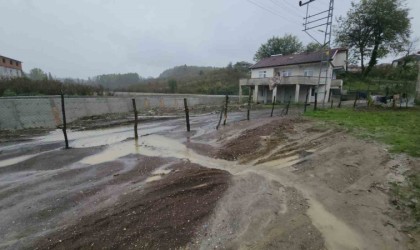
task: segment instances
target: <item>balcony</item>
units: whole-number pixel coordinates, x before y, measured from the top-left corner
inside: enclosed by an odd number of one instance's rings
[[[335,79],[333,79],[331,83],[331,88],[338,89],[342,89],[343,84],[343,80]]]
[[[289,77],[282,77],[277,84],[278,85],[294,85],[298,84],[305,85],[317,85],[319,81],[319,78],[314,76],[310,77],[304,76],[291,76]],[[271,78],[252,78],[250,79],[240,79],[240,85],[243,86],[267,85],[271,84]],[[321,76],[321,80],[320,84],[323,85],[328,78],[322,77]]]

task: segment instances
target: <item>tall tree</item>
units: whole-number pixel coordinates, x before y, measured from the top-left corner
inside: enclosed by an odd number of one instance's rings
[[[316,42],[312,42],[308,44],[307,43],[305,50],[307,52],[314,52],[318,51],[322,49],[322,45]]]
[[[295,53],[303,51],[303,45],[300,41],[298,37],[290,34],[286,34],[285,36],[281,37],[274,37],[270,39],[264,44],[262,44],[254,56],[254,61],[258,61],[264,58],[270,57],[272,55],[281,54],[286,55]]]
[[[32,68],[34,69],[31,69],[29,74],[29,78],[33,80],[43,80],[48,79],[48,77],[46,73],[44,73],[42,69],[36,68]]]
[[[338,20],[338,28],[336,31],[336,43],[342,46],[348,47],[351,51],[353,57],[357,60],[361,62],[363,76],[367,76],[372,69],[377,64],[377,60],[386,56],[392,52],[397,53],[401,52],[409,40],[411,24],[409,16],[409,10],[406,6],[405,0],[362,0],[359,2],[352,2],[352,7],[348,12],[346,17],[340,17]]]

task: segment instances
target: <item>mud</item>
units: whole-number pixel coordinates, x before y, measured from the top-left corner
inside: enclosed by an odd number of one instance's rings
[[[144,190],[138,190],[128,193],[116,201],[113,206],[98,210],[82,218],[74,225],[63,227],[35,244],[35,249],[75,249],[88,247],[104,249],[161,249],[178,248],[190,242],[196,231],[210,214],[221,194],[228,188],[229,174],[224,171],[209,169],[185,162],[171,166],[171,171],[166,178],[154,181],[149,180]]]
[[[269,111],[251,112],[251,121],[246,121],[243,113],[229,114],[227,125],[215,130],[218,119],[217,114],[192,117],[192,132],[186,133],[184,120],[161,121],[141,125],[139,131],[141,138],[137,141],[132,139],[131,126],[70,133],[72,150],[68,151],[61,150],[59,131],[21,143],[0,145],[0,248],[9,249],[32,248],[75,248],[213,249],[217,248],[240,249],[410,249],[408,244],[411,236],[406,233],[400,213],[390,202],[390,182],[404,183],[404,173],[417,165],[418,159],[406,160],[405,156],[390,155],[383,145],[354,138],[342,129],[296,116],[269,118]]]

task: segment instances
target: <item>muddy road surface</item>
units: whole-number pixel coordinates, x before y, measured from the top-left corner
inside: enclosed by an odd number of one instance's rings
[[[389,181],[404,181],[402,174],[409,164],[417,164],[401,156],[390,155],[385,146],[356,139],[339,128],[295,116],[269,118],[269,111],[252,112],[251,121],[245,121],[245,113],[234,113],[229,116],[227,125],[216,130],[218,114],[204,115],[191,118],[191,133],[185,132],[185,119],[178,119],[141,124],[139,128],[140,140],[134,141],[131,125],[97,130],[69,131],[71,150],[63,150],[62,133],[58,131],[20,142],[0,143],[0,249],[259,249],[407,249],[407,235],[401,231],[401,222],[396,219],[398,213],[389,202]]]

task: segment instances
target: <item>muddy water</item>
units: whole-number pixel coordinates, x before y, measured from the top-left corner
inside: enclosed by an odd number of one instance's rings
[[[16,157],[10,158],[5,160],[1,160],[0,163],[0,168],[9,166],[17,164],[33,158],[40,155],[51,152],[56,151],[54,150],[48,150],[50,151],[46,151],[34,154],[29,154]]]
[[[237,164],[238,163],[215,159],[200,155],[185,146],[182,142],[160,135],[152,135],[141,138],[141,143],[134,140],[110,145],[107,149],[100,153],[86,158],[80,162],[92,165],[114,160],[132,154],[138,154],[146,156],[161,157],[167,157],[183,159],[187,159],[193,163],[199,164],[207,167],[227,170],[234,174],[239,175],[251,171],[270,179],[274,174],[266,174],[275,168],[277,170],[287,168],[301,161],[297,155],[282,159],[269,162],[254,166]],[[324,235],[326,243],[328,249],[363,249],[361,237],[345,224],[324,208],[321,203],[311,197],[310,192],[301,186],[290,183],[289,184],[296,187],[305,195],[308,200],[310,207],[307,212],[313,223]],[[161,179],[171,171],[165,168],[157,169],[145,182],[152,182]],[[276,179],[283,183],[290,182],[281,177],[276,175]]]
[[[6,167],[12,165],[25,161],[34,157],[40,155],[40,153],[36,154],[25,155],[17,157],[16,157],[5,160],[1,160],[0,163],[0,168],[2,167]]]
[[[192,162],[206,167],[226,170],[235,175],[241,175],[251,171],[269,180],[274,179],[283,184],[297,188],[306,198],[310,206],[307,213],[314,225],[323,235],[328,249],[364,249],[361,237],[347,225],[325,209],[321,203],[314,198],[306,187],[295,182],[282,174],[288,171],[288,168],[302,160],[297,155],[282,159],[254,165],[259,159],[248,165],[242,165],[237,162],[233,162],[216,159],[198,154],[193,150],[184,145],[186,138],[174,139],[162,135],[174,130],[179,134],[181,130],[172,123],[154,123],[154,124],[139,127],[140,140],[131,139],[133,132],[131,126],[101,130],[73,132],[69,133],[71,141],[71,147],[78,148],[83,148],[97,146],[106,146],[102,152],[85,158],[77,163],[84,165],[93,165],[113,161],[132,154],[139,155],[169,158],[186,159]],[[214,130],[214,125],[204,120],[194,123],[196,128],[190,139],[194,140]],[[169,164],[154,171],[145,182],[153,182],[161,179],[171,172]],[[47,136],[25,144],[62,141],[62,133],[58,129]],[[25,161],[38,154],[33,154],[0,161],[0,167]],[[237,136],[237,132],[231,136]],[[18,144],[11,147],[19,147]],[[287,207],[283,208],[287,212]]]
[[[343,222],[330,213],[326,211],[322,204],[317,201],[313,199],[308,200],[310,206],[307,213],[311,219],[314,226],[319,229],[325,238],[325,240],[327,249],[340,249],[345,250],[364,249],[368,249],[363,246],[361,237],[350,228]]]
[[[160,157],[171,158],[186,159],[193,163],[212,168],[225,169],[231,169],[238,164],[231,162],[212,158],[198,154],[191,149],[186,147],[182,142],[160,135],[152,135],[143,137],[138,141],[133,140],[109,145],[108,148],[100,153],[85,158],[80,161],[81,163],[86,164],[93,165],[115,160],[122,157],[133,154],[136,154],[153,157]]]

